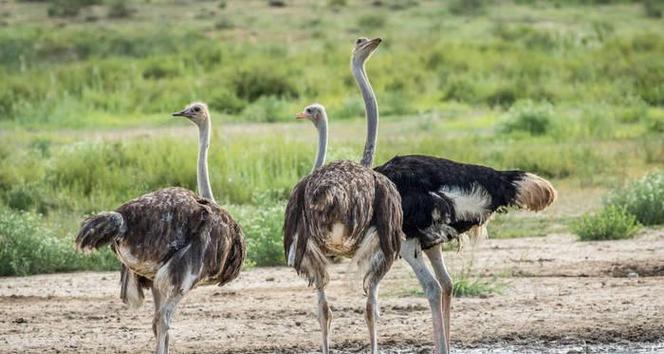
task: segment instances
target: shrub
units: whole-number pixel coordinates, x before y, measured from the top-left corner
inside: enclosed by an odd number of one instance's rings
[[[382,28],[385,24],[386,20],[384,16],[374,15],[364,15],[366,16],[361,16],[358,20],[358,26],[359,26],[365,29],[375,29]]]
[[[483,12],[486,5],[487,0],[451,0],[449,6],[449,10],[452,14],[459,15],[475,15]]]
[[[664,7],[660,0],[644,0],[642,3],[646,17],[655,18],[662,18],[664,11]]]
[[[230,17],[226,16],[221,16],[215,23],[215,28],[219,30],[230,29],[231,29],[235,27],[235,25]]]
[[[49,17],[73,17],[77,16],[82,8],[93,5],[96,5],[100,3],[100,0],[49,0],[49,6],[47,12]]]
[[[245,207],[238,213],[238,218],[241,222],[247,242],[247,254],[250,265],[263,266],[270,266],[283,265],[285,261],[283,251],[282,230],[285,205],[281,202],[275,201],[269,197],[269,193],[264,193],[257,196],[254,200],[257,206]]]
[[[273,68],[258,67],[249,69],[240,70],[232,80],[237,96],[250,102],[256,101],[262,96],[274,96],[287,98],[294,97],[298,97],[298,93],[296,87],[285,74],[278,71],[273,70]]]
[[[329,7],[334,7],[332,8],[339,7],[345,7],[347,4],[347,0],[328,0],[327,3]]]
[[[21,212],[16,212],[0,207],[0,276],[23,275],[63,271],[86,270],[110,270],[117,269],[117,261],[108,249],[89,256],[74,252],[73,239],[57,237],[52,230],[42,226],[40,217],[36,214]]]
[[[127,18],[131,16],[132,12],[131,8],[127,4],[127,0],[113,0],[109,2],[107,15],[109,18],[113,18],[117,19],[122,18]]]
[[[268,0],[268,5],[271,7],[284,7],[286,6],[286,2],[283,0]]]
[[[250,121],[267,122],[272,122],[283,121],[292,116],[292,112],[289,113],[287,104],[283,101],[273,96],[260,97],[261,98],[246,108],[243,112],[243,117]]]
[[[547,103],[538,103],[528,100],[518,102],[508,110],[506,121],[502,125],[502,131],[508,133],[519,131],[526,132],[532,135],[545,135],[550,129],[552,124],[553,114],[553,108],[551,104]]]
[[[640,226],[635,216],[630,213],[624,208],[614,205],[608,205],[595,214],[586,214],[571,224],[572,231],[578,235],[580,240],[584,241],[599,240],[611,240],[629,238],[633,236],[638,230]]]
[[[607,201],[609,205],[622,208],[632,214],[641,224],[648,225],[664,224],[664,171],[657,171],[650,174],[622,189],[616,191],[611,194]]]

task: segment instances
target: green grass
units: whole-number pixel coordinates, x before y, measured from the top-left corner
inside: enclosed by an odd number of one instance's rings
[[[210,154],[211,181],[215,194],[242,224],[247,235],[250,265],[283,264],[280,231],[284,204],[291,187],[309,171],[315,148],[315,133],[309,124],[285,124],[308,103],[319,102],[327,106],[331,127],[329,160],[359,157],[364,131],[362,101],[347,64],[355,36],[380,36],[386,39],[366,67],[379,101],[382,122],[376,160],[379,164],[397,154],[420,153],[505,169],[521,168],[576,188],[612,188],[664,165],[664,39],[655,3],[615,1],[599,6],[586,2],[398,1],[382,1],[381,6],[358,0],[319,2],[307,0],[286,1],[284,7],[270,7],[267,1],[88,1],[75,0],[31,1],[8,0],[0,14],[0,206],[10,226],[16,257],[34,265],[22,267],[29,273],[81,269],[114,269],[118,266],[107,251],[82,259],[70,254],[73,235],[83,215],[117,207],[120,203],[152,190],[175,185],[195,189],[196,134],[194,128],[167,115],[193,100],[205,100],[212,109],[215,129]],[[490,222],[490,235],[503,238],[543,235],[563,230],[569,216],[533,217],[505,214]],[[662,218],[650,200],[661,200],[658,184],[614,197],[641,220]],[[71,17],[48,16],[49,9],[58,4],[90,4]],[[40,233],[56,245],[52,255],[43,250],[31,256],[23,250],[40,249]],[[18,274],[20,268],[6,266],[6,274]],[[15,240],[25,236],[25,245]]]
[[[623,208],[614,205],[610,205],[593,214],[584,215],[572,224],[572,229],[578,236],[581,241],[613,240],[630,238],[639,230],[640,226],[635,216]]]

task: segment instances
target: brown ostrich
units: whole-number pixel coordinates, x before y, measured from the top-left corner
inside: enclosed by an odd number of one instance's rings
[[[153,330],[157,340],[156,354],[168,353],[169,336],[168,331],[171,319],[177,305],[187,292],[197,285],[208,284],[223,285],[237,277],[246,254],[244,237],[240,227],[226,211],[216,204],[211,191],[207,167],[207,154],[210,138],[211,123],[207,106],[203,103],[192,103],[183,110],[172,115],[185,117],[198,126],[199,132],[198,177],[198,189],[200,196],[184,188],[165,188],[144,195],[122,205],[114,211],[103,212],[85,219],[76,238],[76,244],[79,250],[93,250],[109,244],[123,266],[121,281],[121,298],[132,307],[140,306],[143,301],[143,288],[151,288],[155,304]]]
[[[399,196],[394,186],[387,178],[365,166],[349,161],[336,161],[323,166],[316,166],[313,172],[304,178],[294,187],[287,206],[284,227],[284,249],[288,264],[315,286],[318,296],[318,316],[322,332],[322,349],[325,354],[329,353],[329,334],[331,313],[325,293],[325,288],[329,281],[327,270],[329,256],[351,257],[359,264],[364,276],[363,285],[367,298],[365,317],[368,327],[372,353],[377,353],[376,326],[378,285],[398,255],[403,235],[401,231],[402,216]],[[364,71],[364,64],[380,43],[381,39],[358,41],[353,51],[352,63],[356,79],[368,85]],[[377,110],[367,110],[368,132],[363,161],[373,159],[377,127]],[[299,117],[311,119],[317,126],[326,121],[325,110],[319,105],[309,106]],[[319,148],[317,161],[322,165],[324,149]]]

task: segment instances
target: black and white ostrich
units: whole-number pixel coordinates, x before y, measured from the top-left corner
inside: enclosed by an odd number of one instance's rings
[[[401,245],[400,254],[411,266],[422,286],[430,304],[433,320],[435,353],[449,353],[450,308],[453,284],[444,262],[441,244],[456,239],[463,233],[482,234],[492,214],[507,207],[514,207],[536,211],[543,210],[556,200],[556,191],[550,183],[537,175],[522,171],[498,171],[488,167],[461,163],[430,156],[411,155],[395,157],[374,170],[388,177],[396,186],[401,196],[403,215],[403,230],[407,238]],[[318,156],[314,165],[314,170],[324,163],[327,140],[327,119],[323,106],[311,105],[297,118],[309,118],[319,131]],[[359,81],[367,112],[377,117],[378,111],[375,95],[364,74],[358,76],[354,66],[353,74],[364,79]],[[433,266],[434,275],[427,268],[421,253],[425,253]],[[372,156],[365,156],[361,164],[370,167]],[[375,139],[373,146],[368,140],[367,145],[375,149]],[[367,40],[360,37],[358,45]]]
[[[456,239],[463,233],[483,233],[486,224],[493,213],[509,206],[535,211],[543,210],[554,202],[557,194],[551,183],[534,174],[518,170],[500,171],[484,166],[460,163],[432,156],[409,155],[394,157],[382,166],[376,167],[376,171],[388,177],[397,187],[401,195],[404,217],[403,230],[406,236],[401,252],[404,258],[413,256],[417,261],[417,266],[413,267],[431,305],[434,319],[434,343],[437,350],[442,353],[449,352],[450,308],[453,284],[443,259],[441,244]],[[435,278],[425,266],[421,255],[423,250],[434,268]]]
[[[177,305],[186,293],[198,284],[217,284],[221,286],[237,277],[246,254],[244,237],[240,227],[227,212],[216,204],[211,191],[207,166],[207,153],[210,139],[211,123],[207,106],[202,103],[194,103],[172,115],[185,117],[197,125],[199,132],[199,146],[197,179],[200,196],[184,188],[164,188],[127,202],[114,211],[104,212],[85,219],[76,238],[77,247],[81,250],[93,250],[109,244],[122,264],[121,299],[133,307],[139,307],[143,301],[143,288],[152,288],[155,305],[153,330],[157,340],[156,354],[168,354],[168,331],[171,319]]]
[[[287,205],[284,224],[284,249],[288,264],[315,286],[318,294],[318,317],[322,332],[322,351],[329,354],[329,336],[331,313],[325,293],[325,288],[329,281],[327,270],[329,256],[353,257],[364,272],[363,286],[367,296],[365,317],[369,331],[372,354],[377,354],[377,344],[375,322],[377,315],[377,295],[379,282],[387,272],[398,255],[403,234],[401,230],[402,221],[401,202],[395,187],[387,178],[371,169],[350,161],[336,161],[321,167],[325,152],[326,132],[326,121],[325,110],[318,104],[306,108],[298,117],[311,119],[319,129],[321,140],[314,170],[294,187]],[[366,83],[363,65],[380,43],[381,39],[359,42],[353,50],[353,66],[357,79]],[[368,129],[367,143],[363,159],[371,161],[374,151],[377,121],[376,111],[367,111]]]

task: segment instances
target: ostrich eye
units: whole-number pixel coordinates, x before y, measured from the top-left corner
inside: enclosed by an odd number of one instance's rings
[[[307,108],[306,111],[308,114],[312,114],[313,112],[314,111],[310,108]]]
[[[192,109],[196,112],[200,112],[200,107],[195,107]]]
[[[362,38],[358,38],[356,41],[356,44],[359,44],[363,42],[363,39]]]

